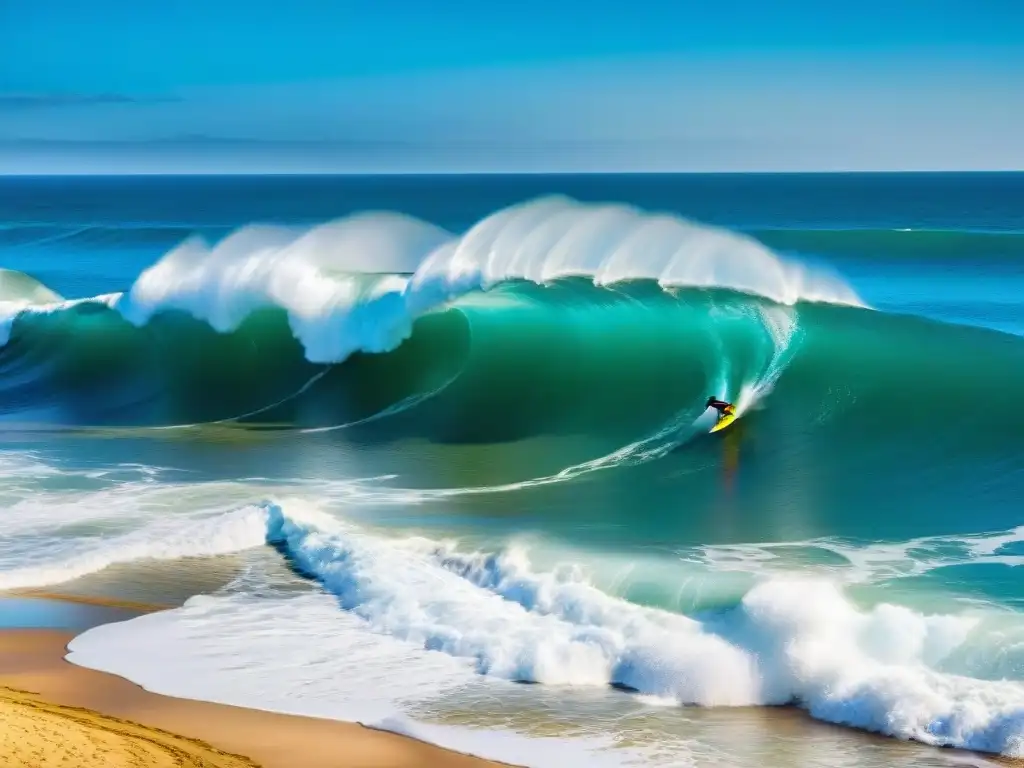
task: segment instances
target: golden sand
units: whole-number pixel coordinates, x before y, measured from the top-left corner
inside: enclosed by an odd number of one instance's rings
[[[109,717],[88,709],[64,706],[44,701],[36,694],[3,687],[0,691],[0,761],[5,765],[30,766],[41,768],[96,767],[125,768],[129,767],[172,768],[183,766],[200,766],[211,768],[251,768],[257,764],[247,758],[224,752],[203,742],[117,718]]]
[[[147,692],[125,679],[73,665],[63,660],[71,633],[48,630],[13,629],[0,632],[0,766],[14,768],[159,768],[163,766],[202,766],[206,768],[241,768],[248,765],[269,768],[479,768],[499,765],[404,737],[350,723],[293,716],[163,696]]]

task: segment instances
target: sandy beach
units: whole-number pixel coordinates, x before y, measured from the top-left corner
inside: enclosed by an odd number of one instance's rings
[[[247,765],[268,768],[411,768],[418,766],[465,768],[498,764],[444,750],[409,738],[348,723],[291,716],[152,694],[122,678],[75,666],[65,661],[66,646],[75,633],[51,629],[7,629],[0,631],[0,766],[48,767],[197,766],[208,768],[240,768]]]

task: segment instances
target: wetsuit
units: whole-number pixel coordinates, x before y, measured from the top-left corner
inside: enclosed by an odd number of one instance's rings
[[[706,407],[715,408],[719,413],[719,418],[733,412],[736,407],[732,404],[712,397],[706,402]]]

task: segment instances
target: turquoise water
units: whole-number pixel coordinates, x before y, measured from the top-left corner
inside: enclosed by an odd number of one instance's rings
[[[1024,755],[1024,622],[1021,415],[1011,396],[1024,382],[1024,174],[923,175],[2,179],[0,187],[0,502],[5,522],[0,587],[89,587],[139,600],[139,580],[192,600],[180,609],[93,630],[75,642],[73,658],[169,693],[251,705],[270,689],[269,708],[353,719],[408,717],[427,739],[527,763],[671,764],[758,761],[668,722],[679,706],[797,705],[816,719],[924,743]],[[710,436],[709,394],[737,401],[742,415],[733,428]],[[413,670],[360,705],[366,675],[389,675]],[[159,669],[125,650],[141,642],[166,644]],[[545,712],[573,712],[556,725]],[[224,578],[188,579],[198,569]]]

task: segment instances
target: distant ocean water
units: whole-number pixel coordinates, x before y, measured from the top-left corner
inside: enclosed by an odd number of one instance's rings
[[[1013,403],[1024,382],[1024,174],[0,178],[0,589],[42,587],[142,599],[172,596],[182,607],[90,630],[71,643],[71,659],[169,694],[378,724],[463,750],[530,765],[947,765],[958,759],[925,744],[1024,758],[1024,451],[1024,412]],[[737,402],[742,418],[727,431],[709,436],[708,394]]]

